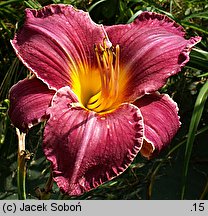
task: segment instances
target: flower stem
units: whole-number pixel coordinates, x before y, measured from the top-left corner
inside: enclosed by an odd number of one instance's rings
[[[26,198],[25,182],[26,174],[26,162],[28,155],[25,150],[25,138],[26,134],[24,133],[20,133],[19,129],[16,128],[16,132],[18,137],[18,149],[17,168],[17,179],[18,195],[18,199],[21,200],[25,200]]]

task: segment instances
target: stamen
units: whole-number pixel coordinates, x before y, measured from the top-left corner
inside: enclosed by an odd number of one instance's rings
[[[115,49],[111,47],[112,48],[108,48],[106,44],[106,41],[104,39],[104,45],[96,45],[95,48],[95,52],[99,71],[100,75],[101,85],[100,91],[98,92],[90,98],[86,106],[89,109],[99,113],[100,112],[108,111],[108,110],[112,109],[118,97],[119,85],[119,72],[120,68],[119,67],[120,49],[119,45],[116,45]]]

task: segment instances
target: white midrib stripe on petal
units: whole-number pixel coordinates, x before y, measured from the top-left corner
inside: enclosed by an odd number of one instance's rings
[[[71,181],[72,184],[76,183],[77,175],[79,171],[81,165],[90,140],[92,138],[92,134],[93,128],[95,124],[95,122],[97,118],[95,117],[96,113],[90,112],[90,115],[89,112],[86,119],[86,123],[85,125],[83,134],[82,139],[82,143],[81,141],[80,147],[77,153],[76,160],[74,167],[74,168]]]

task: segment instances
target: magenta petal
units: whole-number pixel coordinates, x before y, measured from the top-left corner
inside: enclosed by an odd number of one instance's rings
[[[143,120],[139,109],[133,105],[124,104],[113,112],[104,115],[100,115],[94,112],[90,112],[77,106],[76,96],[72,93],[69,87],[64,87],[58,91],[53,100],[52,106],[48,110],[50,117],[45,127],[43,145],[44,151],[47,158],[52,164],[54,179],[62,191],[70,195],[79,195],[94,188],[120,174],[127,168],[141,148],[143,137]]]
[[[18,56],[29,69],[36,74],[36,76],[44,81],[52,89],[57,90],[60,88],[71,84],[71,73],[76,73],[81,68],[86,66],[90,67],[94,62],[94,44],[102,43],[106,33],[103,27],[94,23],[90,18],[88,13],[75,9],[72,6],[59,4],[57,5],[49,5],[40,10],[26,9],[26,20],[24,25],[17,33],[12,41],[12,44]]]
[[[144,156],[149,158],[157,154],[165,147],[170,143],[173,137],[174,137],[180,126],[180,123],[178,115],[178,108],[176,103],[167,95],[157,93],[146,95],[140,99],[137,100],[134,104],[140,108],[142,115],[144,119],[145,134],[145,140],[141,152]]]
[[[52,98],[55,93],[55,91],[51,90],[48,89],[47,85],[46,85],[36,78],[31,78],[33,79],[25,79],[19,82],[11,88],[9,97],[10,101],[9,115],[11,120],[15,127],[19,128],[21,131],[25,131],[29,128],[46,118],[46,110],[49,106]]]
[[[133,100],[146,93],[150,93],[157,90],[164,85],[168,77],[175,74],[181,70],[181,67],[185,65],[189,59],[189,53],[191,49],[196,43],[200,41],[200,37],[192,38],[188,40],[184,39],[184,34],[183,28],[166,16],[154,13],[144,12],[132,23],[127,25],[118,25],[106,27],[106,30],[110,40],[114,45],[119,44],[121,49],[120,56],[121,65],[128,74],[129,80],[128,96]]]

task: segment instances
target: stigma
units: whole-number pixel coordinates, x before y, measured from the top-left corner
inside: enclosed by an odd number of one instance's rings
[[[119,69],[120,71],[119,65],[120,49],[119,45],[116,45],[116,47],[107,47],[106,42],[104,39],[103,45],[95,45],[95,47],[94,48],[97,62],[97,66],[99,71],[100,81],[100,88],[98,92],[90,97],[86,105],[86,108],[90,110],[94,111],[98,113],[105,112],[107,112],[113,109],[115,103],[118,97],[119,89]]]

